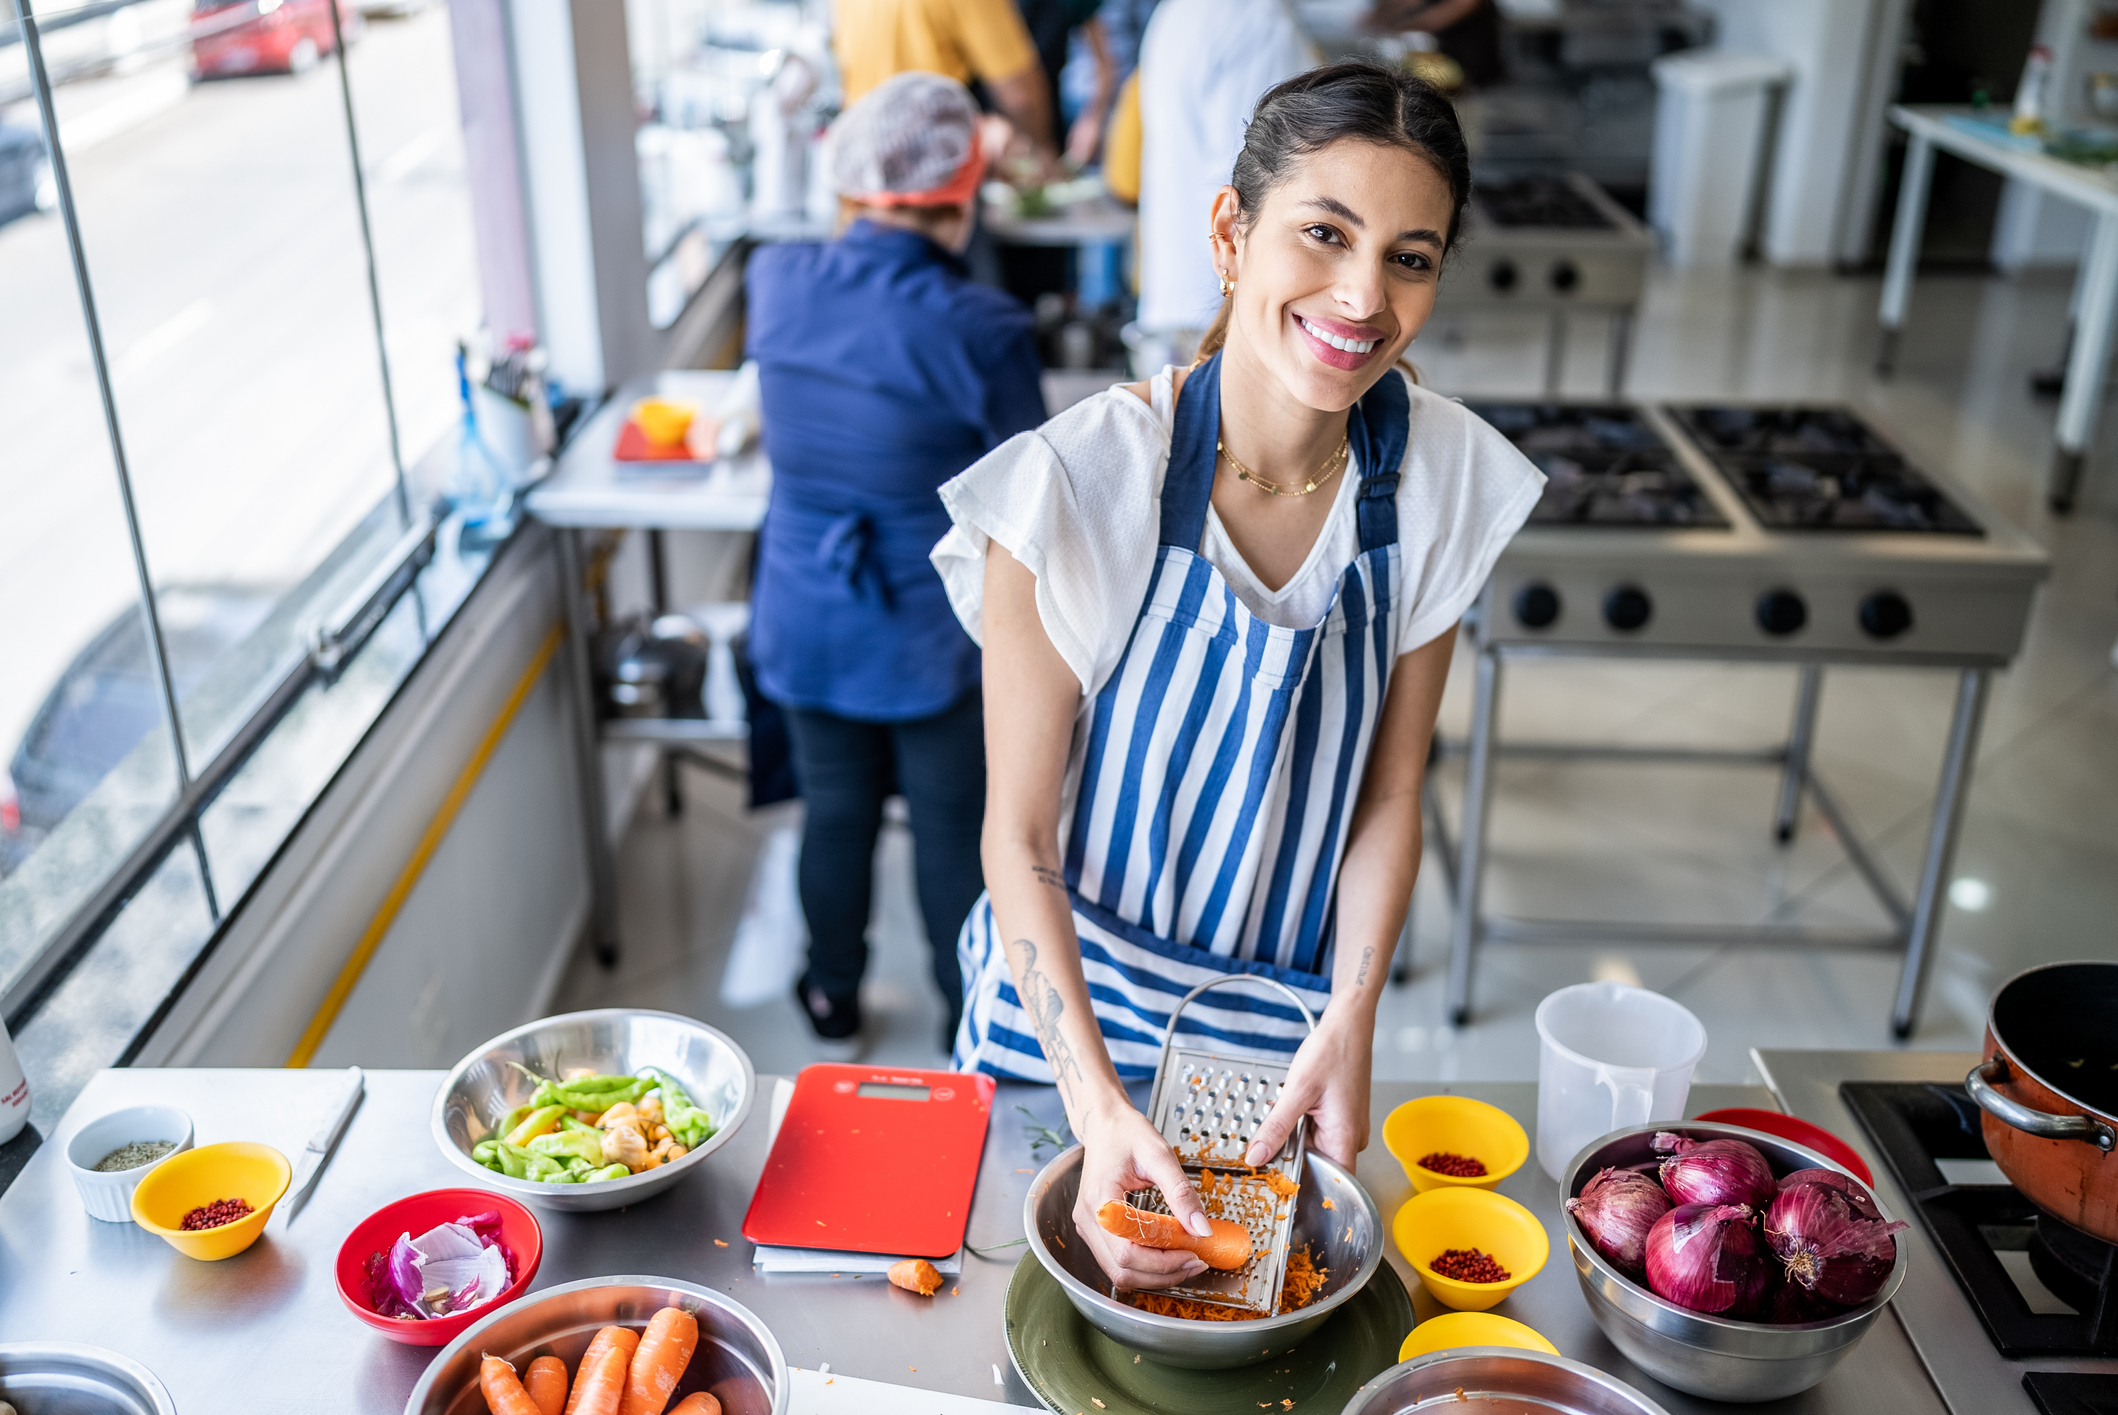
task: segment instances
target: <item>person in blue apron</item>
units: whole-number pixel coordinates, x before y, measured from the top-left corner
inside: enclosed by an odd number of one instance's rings
[[[1196,1232],[1206,1219],[1178,1161],[1122,1088],[1153,1073],[1174,1003],[1199,982],[1237,972],[1285,983],[1319,1018],[1312,1034],[1286,999],[1263,988],[1219,987],[1185,1009],[1177,1034],[1186,1044],[1292,1062],[1289,1082],[1247,1158],[1260,1163],[1309,1115],[1311,1146],[1348,1166],[1365,1143],[1375,1013],[1420,857],[1419,788],[1458,621],[1540,494],[1543,478],[1503,437],[1464,408],[1420,387],[1397,362],[1428,317],[1469,186],[1468,156],[1452,109],[1434,89],[1399,72],[1356,60],[1315,69],[1272,88],[1258,102],[1231,180],[1199,220],[1224,285],[1224,304],[1194,367],[1102,393],[1003,446],[942,488],[954,525],[933,554],[959,616],[984,647],[989,775],[983,854],[987,886],[958,939],[967,999],[953,1054],[959,1068],[1055,1082],[1085,1156],[1076,1224],[1120,1287],[1167,1286],[1201,1270],[1190,1253],[1150,1251],[1101,1231],[1095,1206],[1152,1183]]]
[[[960,261],[984,164],[980,113],[965,87],[938,74],[904,73],[877,86],[839,117],[830,142],[834,177],[853,219],[836,241],[763,246],[747,265],[748,356],[758,361],[762,429],[775,480],[759,542],[751,650],[762,695],[784,708],[806,817],[797,879],[811,944],[796,998],[827,1055],[850,1056],[859,1046],[874,851],[886,797],[901,791],[911,811],[917,888],[946,1019],[945,1050],[963,997],[953,939],[980,888],[979,838],[985,788],[978,649],[958,624],[926,554],[950,521],[935,492],[942,482],[1045,415],[1031,314],[1007,294],[971,283]]]

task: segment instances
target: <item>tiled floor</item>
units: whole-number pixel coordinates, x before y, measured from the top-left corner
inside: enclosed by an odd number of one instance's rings
[[[2053,958],[2118,955],[2118,678],[2109,659],[2118,631],[2118,475],[2096,475],[2071,520],[2049,518],[2041,498],[2055,406],[2029,396],[2026,372],[2058,357],[2068,288],[2064,277],[1922,279],[1898,377],[1885,383],[1872,375],[1874,280],[1747,270],[1717,275],[1657,274],[1641,321],[1629,390],[1635,396],[1827,397],[1856,403],[1922,464],[1950,473],[2053,550],[2056,562],[2021,658],[1995,682],[1926,1013],[1912,1046],[1975,1049],[1990,989],[2018,968]],[[1640,920],[1880,922],[1880,914],[1813,810],[1790,847],[1775,846],[1770,831],[1776,776],[1760,770],[1509,761],[1499,768],[1488,897],[1494,910]],[[1550,989],[1594,976],[1636,980],[1674,995],[1699,1015],[1711,1035],[1701,1080],[1745,1080],[1750,1047],[1887,1047],[1897,956],[1785,950],[1488,945],[1480,955],[1474,1023],[1450,1028],[1440,1003],[1448,906],[1430,867],[1415,897],[1411,980],[1390,990],[1378,1023],[1377,1078],[1534,1079],[1534,1005]],[[735,1035],[762,1070],[791,1070],[813,1058],[793,1004],[782,998],[739,1010],[721,1003],[722,978],[762,837],[731,786],[691,771],[684,817],[644,806],[620,858],[627,957],[614,973],[579,960],[563,993],[572,1007],[621,1003],[667,1007],[705,1017]],[[1602,662],[1510,668],[1501,721],[1507,736],[1750,746],[1777,741],[1791,716],[1793,670],[1713,664],[1659,665]],[[1902,885],[1915,878],[1955,682],[1948,673],[1843,669],[1827,674],[1816,763]],[[878,859],[877,957],[867,996],[876,1058],[934,1065],[940,1009],[927,984],[903,832],[890,832]],[[1490,320],[1453,329],[1440,320],[1413,350],[1430,384],[1453,394],[1532,393],[1542,377],[1542,323]],[[1588,395],[1601,387],[1602,330],[1583,326],[1568,361],[1569,391]],[[1471,697],[1462,657],[1443,712],[1444,731],[1461,733]],[[1443,766],[1442,789],[1453,819],[1461,767]]]

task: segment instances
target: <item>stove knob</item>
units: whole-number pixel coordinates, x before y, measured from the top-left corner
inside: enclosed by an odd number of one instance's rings
[[[1518,269],[1511,260],[1502,259],[1495,262],[1489,267],[1488,282],[1494,290],[1505,293],[1513,290],[1518,282]]]
[[[1858,619],[1863,630],[1876,639],[1886,640],[1895,638],[1913,626],[1912,606],[1899,594],[1889,590],[1881,590],[1867,596],[1858,606]]]
[[[1636,631],[1646,625],[1651,617],[1652,605],[1648,595],[1637,586],[1628,584],[1613,588],[1606,596],[1603,606],[1604,619],[1611,627],[1622,632]]]
[[[1535,630],[1544,629],[1555,623],[1561,613],[1561,599],[1555,589],[1545,582],[1533,582],[1522,587],[1517,593],[1513,602],[1515,616],[1524,627]]]
[[[1773,589],[1761,595],[1756,604],[1755,613],[1757,624],[1767,634],[1782,638],[1798,631],[1806,625],[1807,615],[1806,604],[1797,592],[1786,589]]]
[[[1580,283],[1580,275],[1577,267],[1569,260],[1562,259],[1554,264],[1549,273],[1549,282],[1554,291],[1564,294],[1574,291]]]

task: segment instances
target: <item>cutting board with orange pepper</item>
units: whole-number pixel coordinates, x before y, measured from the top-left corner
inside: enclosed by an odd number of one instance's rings
[[[821,1063],[802,1070],[741,1229],[757,1244],[936,1258],[956,1252],[963,1240],[995,1091],[995,1079],[981,1074]]]

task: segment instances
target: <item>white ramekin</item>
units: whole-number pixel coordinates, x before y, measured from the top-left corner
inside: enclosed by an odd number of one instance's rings
[[[129,1143],[140,1141],[176,1141],[172,1155],[193,1148],[193,1126],[190,1117],[179,1108],[163,1105],[138,1105],[112,1112],[85,1125],[68,1143],[65,1156],[85,1209],[91,1218],[109,1222],[132,1222],[131,1196],[139,1181],[161,1161],[117,1172],[97,1172],[91,1167],[107,1155]]]

